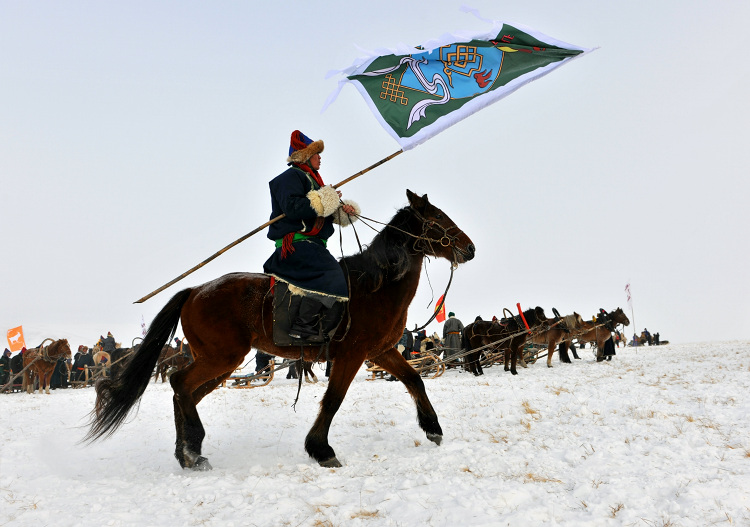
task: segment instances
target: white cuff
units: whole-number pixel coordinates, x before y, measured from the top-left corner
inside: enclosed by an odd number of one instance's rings
[[[311,206],[319,216],[327,217],[333,214],[339,207],[340,203],[337,191],[330,185],[326,185],[317,190],[312,190],[307,194],[307,198],[309,199]]]
[[[355,210],[353,214],[348,214],[343,211],[341,207],[336,210],[333,217],[333,222],[343,227],[347,226],[358,220],[358,216],[361,214],[361,210],[358,204],[351,200],[343,200],[343,205],[348,205],[352,206]]]

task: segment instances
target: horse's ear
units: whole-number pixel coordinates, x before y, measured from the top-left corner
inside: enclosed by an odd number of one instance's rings
[[[423,211],[428,201],[427,194],[421,197],[411,191],[407,188],[407,197],[411,206],[417,210]]]

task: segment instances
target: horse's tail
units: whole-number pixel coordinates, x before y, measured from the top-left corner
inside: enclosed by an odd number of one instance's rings
[[[558,355],[561,362],[566,363],[571,363],[568,353],[569,346],[567,341],[563,340],[558,344]]]
[[[176,294],[155,317],[139,349],[131,358],[123,369],[114,378],[101,380],[96,385],[97,398],[90,425],[90,430],[82,441],[93,441],[112,434],[120,427],[133,407],[141,397],[149,383],[154,368],[163,347],[175,334],[180,318],[181,310],[193,289],[186,289]]]
[[[464,350],[468,350],[470,349],[470,345],[469,338],[467,334],[468,330],[469,332],[469,327],[474,327],[472,326],[466,326],[461,332],[461,349]]]

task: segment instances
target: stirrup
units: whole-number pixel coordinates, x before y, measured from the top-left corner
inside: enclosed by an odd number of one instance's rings
[[[303,332],[293,329],[291,329],[288,334],[292,339],[298,340],[302,343],[324,343],[324,338],[319,333],[311,334],[304,334]]]

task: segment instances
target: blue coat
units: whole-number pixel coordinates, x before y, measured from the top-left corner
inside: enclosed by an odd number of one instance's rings
[[[264,272],[305,290],[336,297],[341,300],[348,299],[348,289],[345,276],[339,263],[326,248],[327,239],[335,232],[332,216],[326,217],[323,226],[317,235],[304,240],[298,240],[293,243],[294,251],[282,259],[280,241],[286,234],[307,231],[313,227],[318,216],[306,195],[312,190],[317,190],[321,187],[305,172],[295,167],[291,167],[269,182],[272,206],[271,219],[284,213],[285,217],[269,226],[268,238],[276,242],[277,246],[273,254],[264,264]]]

